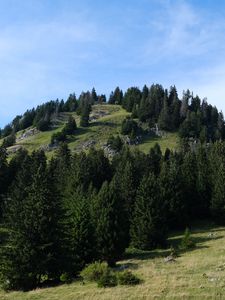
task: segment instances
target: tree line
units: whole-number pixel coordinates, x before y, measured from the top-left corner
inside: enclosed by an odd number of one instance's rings
[[[137,119],[141,123],[145,123],[151,128],[157,123],[161,130],[172,131],[178,131],[180,137],[195,140],[200,140],[202,143],[207,142],[225,139],[225,124],[223,114],[214,106],[208,104],[206,99],[201,100],[198,96],[194,96],[189,89],[183,92],[182,98],[179,99],[176,87],[172,85],[169,90],[165,89],[159,84],[152,84],[150,87],[144,86],[142,90],[137,87],[130,87],[124,92],[118,87],[111,93],[108,100],[104,94],[98,95],[93,87],[91,91],[83,92],[77,99],[75,94],[70,94],[66,102],[62,100],[50,101],[44,104],[40,105],[35,109],[28,110],[22,115],[15,117],[12,122],[4,127],[0,132],[0,138],[5,138],[4,144],[7,147],[15,143],[15,133],[20,130],[23,130],[31,126],[35,126],[39,130],[43,131],[51,129],[52,125],[60,112],[76,112],[81,118],[81,126],[85,127],[89,125],[89,116],[92,104],[101,103],[107,103],[120,105],[128,111],[133,119]]]
[[[22,149],[8,162],[5,147],[0,147],[0,218],[1,222],[0,237],[0,281],[5,289],[32,289],[47,282],[58,283],[63,273],[75,278],[86,264],[96,261],[106,261],[112,267],[117,261],[122,258],[127,247],[133,247],[144,250],[149,250],[159,247],[165,247],[169,231],[173,229],[184,228],[199,219],[211,219],[220,224],[225,224],[225,143],[220,141],[208,145],[197,144],[195,148],[190,148],[189,144],[182,145],[179,151],[175,152],[167,149],[163,155],[158,143],[146,155],[138,150],[132,151],[126,145],[110,160],[105,156],[103,151],[92,148],[88,153],[72,154],[65,143],[61,144],[54,158],[47,162],[44,151],[36,151],[31,154]]]
[[[11,138],[17,132],[28,128],[31,126],[35,126],[38,130],[43,131],[50,130],[54,120],[58,117],[59,113],[66,112],[76,112],[82,117],[83,121],[83,126],[87,126],[87,113],[90,112],[90,106],[93,104],[106,102],[106,95],[97,95],[94,87],[91,92],[82,92],[78,99],[74,93],[69,95],[68,99],[66,101],[62,100],[53,100],[26,111],[23,115],[18,115],[8,124],[2,129],[0,129],[0,138]]]
[[[194,96],[189,89],[183,92],[182,98],[180,100],[175,86],[171,86],[169,90],[165,89],[159,84],[152,84],[149,88],[145,85],[141,91],[138,87],[128,88],[124,95],[118,86],[111,94],[109,100],[109,104],[121,104],[127,111],[132,113],[131,115],[134,119],[136,118],[141,122],[148,123],[149,126],[153,128],[156,122],[161,130],[172,131],[179,131],[180,138],[199,139],[202,143],[206,142],[219,140],[225,138],[225,126],[223,114],[214,106],[208,104],[206,99],[201,100],[198,96]]]

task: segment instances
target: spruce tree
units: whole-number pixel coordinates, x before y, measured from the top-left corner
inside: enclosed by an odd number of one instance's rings
[[[85,127],[87,127],[89,124],[89,117],[91,109],[91,107],[90,103],[86,100],[87,101],[83,101],[81,108],[81,109],[80,126]]]
[[[40,161],[37,167],[38,161],[33,161],[38,159],[38,155],[34,154],[33,160],[27,161],[17,178],[9,199],[6,205],[6,225],[9,232],[9,236],[6,244],[2,251],[3,260],[1,269],[4,281],[6,287],[12,289],[30,289],[39,285],[43,276],[51,280],[59,278],[60,274],[65,270],[64,263],[66,261],[63,250],[65,243],[63,239],[63,227],[62,223],[63,215],[62,204],[52,177],[48,172],[44,161]],[[33,166],[35,171],[32,174]],[[21,192],[19,186],[23,189]],[[28,182],[24,181],[28,178]]]
[[[95,235],[94,228],[91,216],[91,201],[84,196],[81,189],[71,190],[69,194],[67,193],[66,200],[65,198],[67,211],[69,226],[69,230],[68,234],[70,242],[71,247],[70,252],[71,250],[72,261],[71,259],[72,268],[74,273],[80,270],[87,264],[93,261],[96,257],[96,250]]]
[[[178,228],[181,226],[187,225],[188,218],[188,214],[187,205],[185,201],[185,196],[183,192],[184,185],[183,183],[181,171],[179,163],[174,154],[170,159],[170,160],[163,163],[159,179],[161,183],[161,194],[165,202],[168,214],[167,215],[167,223],[170,228]]]
[[[71,116],[70,115],[68,121],[63,129],[64,134],[66,135],[70,135],[74,134],[77,129],[77,127],[75,119]]]
[[[149,176],[144,176],[138,189],[134,207],[133,217],[131,227],[131,245],[139,249],[146,250],[150,250],[155,248],[161,245],[165,245],[167,234],[167,229],[165,215],[165,208],[164,201],[161,197],[160,186],[159,182],[155,176],[150,173]]]
[[[124,211],[123,204],[120,198],[119,191],[114,180],[109,184],[106,182],[103,184],[94,202],[93,212],[95,224],[97,243],[98,254],[100,260],[107,261],[110,266],[115,265],[116,261],[121,258],[125,250],[126,244],[125,228],[126,226],[124,218]]]
[[[1,221],[2,214],[2,210],[4,195],[6,195],[7,190],[9,182],[9,172],[7,159],[7,155],[6,148],[2,146],[0,148],[0,219]]]
[[[158,121],[160,129],[166,130],[170,130],[171,128],[171,117],[169,112],[168,101],[166,94],[165,94],[163,102],[163,107],[160,113],[159,119]]]
[[[225,167],[222,161],[220,159],[220,163],[218,168],[217,169],[214,179],[214,184],[212,192],[211,211],[213,218],[217,224],[225,225],[225,184],[224,186],[225,181]]]

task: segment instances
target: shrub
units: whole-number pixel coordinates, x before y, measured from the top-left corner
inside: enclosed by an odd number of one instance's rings
[[[50,122],[51,121],[47,120],[41,119],[36,125],[37,129],[41,131],[45,131],[49,130]]]
[[[54,133],[51,138],[51,144],[56,144],[60,142],[65,142],[66,140],[66,134],[65,136],[64,132],[56,132],[58,133]]]
[[[9,147],[14,145],[16,141],[16,137],[14,133],[13,133],[10,135],[5,138],[4,138],[2,146],[7,148],[8,147]]]
[[[121,133],[124,135],[129,135],[130,137],[131,133],[136,136],[138,130],[138,126],[137,122],[132,119],[129,117],[128,117],[124,119],[122,123]]]
[[[118,274],[118,283],[121,285],[135,285],[139,284],[141,280],[135,275],[130,271],[127,270],[119,273]]]
[[[63,273],[62,275],[61,273],[60,280],[61,282],[66,283],[71,283],[72,281],[72,280],[71,276],[67,273]]]
[[[187,227],[184,234],[184,238],[183,236],[181,243],[181,247],[180,248],[184,250],[193,248],[195,247],[195,243],[194,242],[191,238],[191,234],[189,229]]]
[[[174,248],[171,244],[170,251],[170,256],[175,257],[177,257],[178,256],[176,248]]]
[[[101,262],[94,262],[83,269],[80,274],[82,278],[89,281],[93,281],[97,282],[103,274],[105,274],[107,270],[109,270],[107,263]]]
[[[110,136],[108,139],[107,143],[111,148],[112,149],[119,152],[122,148],[123,144],[123,142],[119,136],[113,137],[115,136]]]
[[[117,278],[114,272],[109,268],[105,269],[103,273],[101,275],[97,282],[99,288],[100,287],[113,287],[117,285]]]

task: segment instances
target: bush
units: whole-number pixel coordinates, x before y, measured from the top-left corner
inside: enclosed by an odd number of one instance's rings
[[[182,239],[180,248],[184,250],[193,248],[195,247],[195,243],[194,242],[191,238],[191,234],[189,229],[187,227],[184,234],[184,237]]]
[[[41,131],[45,131],[49,130],[50,122],[51,121],[47,120],[41,119],[36,125],[37,129]]]
[[[137,122],[132,119],[129,117],[128,117],[124,119],[122,123],[121,133],[124,135],[129,135],[130,137],[131,133],[136,136],[138,130],[138,126]]]
[[[61,282],[66,283],[71,283],[72,281],[72,280],[71,276],[67,273],[63,273],[62,275],[61,273],[60,280]]]
[[[6,148],[14,145],[16,141],[16,137],[14,133],[8,136],[9,137],[4,138],[2,146]]]
[[[115,136],[110,136],[108,139],[107,143],[111,148],[112,149],[118,152],[122,149],[123,143],[123,142],[119,136],[113,137]]]
[[[51,138],[51,144],[56,144],[60,142],[65,142],[66,140],[66,134],[65,136],[64,132],[56,132],[58,133],[54,133]]]
[[[118,274],[118,283],[121,285],[135,285],[139,284],[141,280],[135,275],[130,271],[127,270],[119,273]]]
[[[82,270],[80,274],[81,276],[84,280],[93,281],[97,282],[103,274],[105,274],[107,270],[109,270],[107,263],[101,262],[96,262],[89,265]]]
[[[97,282],[99,288],[100,287],[113,287],[117,285],[117,278],[114,272],[109,268],[107,268],[107,270],[106,268],[100,277]]]

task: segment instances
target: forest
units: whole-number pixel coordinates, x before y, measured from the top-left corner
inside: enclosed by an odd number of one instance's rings
[[[136,87],[129,88],[125,93],[118,87],[111,93],[108,100],[105,95],[97,95],[95,89],[81,94],[77,100],[75,94],[71,94],[67,101],[51,101],[27,111],[23,115],[18,116],[1,130],[3,141],[0,152],[0,283],[5,290],[29,290],[40,286],[45,282],[59,283],[63,274],[70,278],[76,278],[85,266],[96,261],[107,262],[110,267],[114,267],[123,256],[128,247],[145,250],[168,247],[167,238],[171,230],[188,227],[194,220],[212,220],[218,224],[225,225],[225,125],[223,114],[215,107],[186,90],[180,100],[175,85],[168,90],[158,84],[154,84],[150,87],[144,86],[142,90]],[[77,126],[88,127],[90,122],[89,116],[93,105],[104,103],[121,105],[131,115],[122,122],[121,134],[134,138],[138,136],[144,124],[151,129],[156,123],[161,130],[179,132],[179,149],[175,151],[167,148],[164,154],[157,143],[146,154],[123,143],[119,135],[108,138],[117,153],[111,158],[107,157],[103,150],[92,147],[88,152],[72,153],[68,147],[67,142],[68,135],[76,135]],[[80,125],[71,117],[61,132],[52,136],[51,144],[58,144],[55,156],[49,160],[43,150],[28,152],[22,148],[9,160],[6,148],[13,144],[18,131],[34,126],[43,131],[51,129],[52,119],[62,112],[76,112],[80,117]]]

